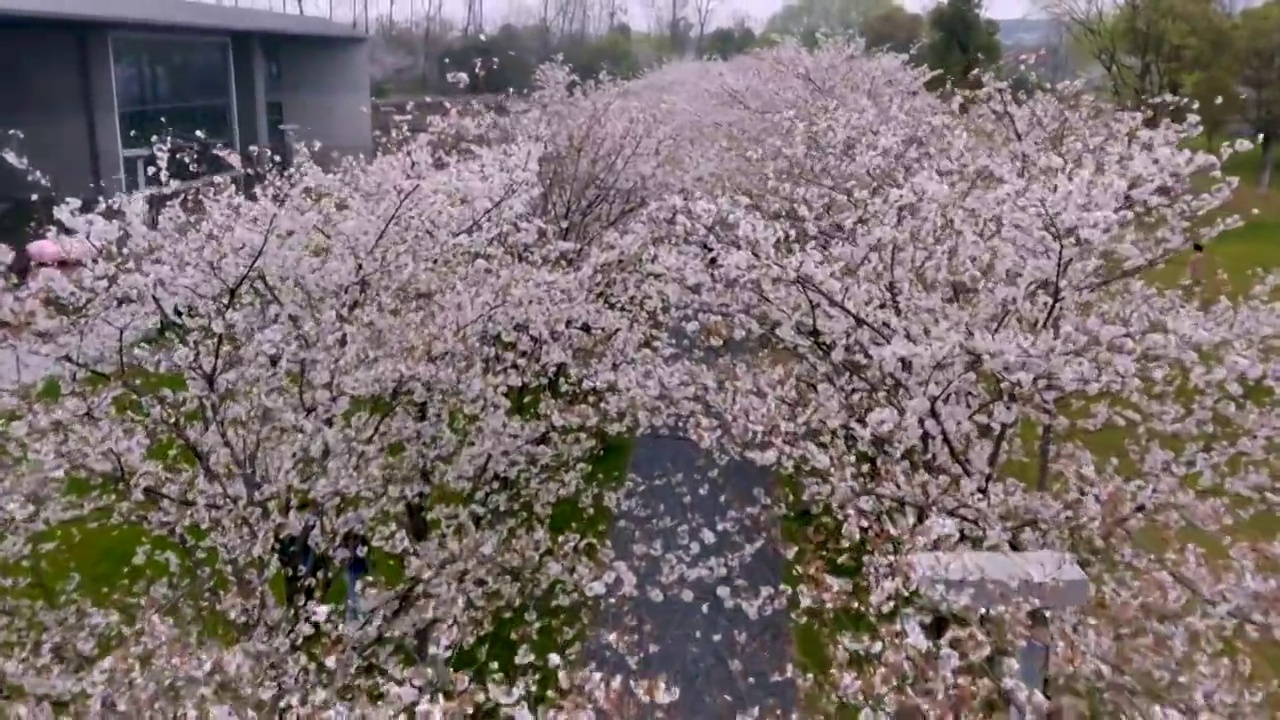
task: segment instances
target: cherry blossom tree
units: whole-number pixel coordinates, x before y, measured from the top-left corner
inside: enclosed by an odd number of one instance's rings
[[[576,83],[562,66],[542,69],[543,88],[507,117],[442,118],[440,136],[397,141],[393,152],[322,171],[308,162],[246,196],[214,183],[151,222],[139,198],[119,198],[101,213],[64,212],[63,225],[102,249],[79,271],[48,275],[3,299],[8,343],[57,361],[52,380],[5,396],[4,560],[0,654],[5,682],[33,699],[111,706],[319,710],[365,703],[396,711],[417,705],[614,707],[620,684],[578,661],[579,628],[559,622],[603,595],[638,593],[635,573],[571,519],[628,502],[626,494],[597,479],[593,462],[606,440],[673,423],[722,456],[744,456],[776,471],[788,497],[753,510],[804,519],[805,534],[788,540],[799,585],[788,589],[797,618],[841,616],[826,677],[808,677],[840,703],[871,709],[1044,700],[1003,681],[992,665],[1022,628],[1018,606],[987,618],[961,603],[949,628],[921,632],[915,618],[931,611],[908,569],[914,552],[972,550],[1072,552],[1090,576],[1094,592],[1086,606],[1053,614],[1054,693],[1087,697],[1114,714],[1248,714],[1273,687],[1250,669],[1250,645],[1277,642],[1276,540],[1242,531],[1256,515],[1274,512],[1276,350],[1280,327],[1274,272],[1240,297],[1157,283],[1149,274],[1239,221],[1219,211],[1234,187],[1212,155],[1183,149],[1187,130],[1120,110],[1067,85],[1026,98],[995,80],[944,96],[925,91],[928,74],[897,57],[830,42],[810,52],[790,43],[720,63],[676,63],[632,82]],[[97,524],[141,529],[137,564],[168,570],[121,578],[128,591],[106,600],[41,578],[42,559],[69,535]],[[348,621],[322,586],[354,552],[370,554],[377,576]],[[520,613],[513,661],[495,671],[483,657],[446,683],[429,660],[486,646]]]
[[[244,194],[224,183],[193,190],[153,218],[145,197],[118,198],[108,211],[86,214],[67,207],[61,224],[99,252],[72,273],[46,273],[5,299],[6,324],[24,330],[9,340],[54,372],[40,387],[5,397],[7,459],[20,470],[4,487],[5,558],[18,570],[5,575],[4,679],[33,697],[129,709],[209,700],[254,710],[318,709],[361,698],[402,706],[443,687],[455,699],[450,678],[414,678],[423,660],[471,655],[471,703],[524,704],[568,681],[579,626],[568,622],[608,566],[608,553],[589,530],[611,491],[596,461],[614,438],[626,438],[651,410],[639,358],[659,341],[662,322],[635,322],[652,303],[626,268],[644,266],[643,252],[570,253],[575,218],[544,219],[548,193],[537,173],[547,142],[531,134],[489,148],[468,142],[488,120],[452,124],[449,138],[424,137],[371,161],[352,161],[324,172],[304,156],[297,168]],[[73,536],[99,527],[134,528],[143,536],[133,563],[166,571],[123,575],[106,602],[77,592],[76,578],[44,578],[40,568]],[[343,621],[325,597],[355,553],[372,562],[376,577],[352,620]],[[594,233],[629,232],[620,222],[595,222]],[[501,652],[516,653],[508,668],[489,667]]]
[[[829,45],[812,54],[791,46],[702,70],[683,122],[716,164],[673,205],[669,268],[685,277],[698,318],[749,351],[724,354],[707,372],[704,411],[690,414],[695,438],[773,467],[793,482],[797,508],[826,524],[825,547],[800,603],[864,619],[833,640],[834,668],[824,684],[846,703],[884,707],[907,695],[928,702],[1001,693],[984,666],[995,649],[988,633],[976,644],[946,638],[950,661],[921,664],[901,612],[917,601],[903,562],[912,551],[1057,550],[1075,553],[1096,586],[1090,605],[1056,616],[1056,692],[1094,698],[1117,713],[1250,713],[1272,687],[1251,672],[1249,645],[1277,641],[1276,541],[1245,526],[1274,512],[1276,350],[1280,335],[1275,274],[1258,274],[1251,294],[1213,299],[1197,288],[1161,286],[1147,277],[1196,242],[1207,242],[1238,219],[1216,212],[1234,189],[1211,156],[1183,149],[1184,129],[1167,123],[1155,128],[1068,85],[1029,99],[1001,84],[945,98],[921,91],[925,75],[891,55],[864,56],[844,45]]]

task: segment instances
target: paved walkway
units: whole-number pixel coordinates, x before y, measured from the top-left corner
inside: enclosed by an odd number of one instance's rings
[[[791,655],[791,635],[784,597],[778,592],[783,576],[783,559],[777,548],[777,525],[760,516],[761,497],[772,494],[771,478],[764,470],[741,461],[713,468],[708,455],[687,439],[647,437],[636,442],[630,469],[637,476],[634,493],[616,521],[611,538],[616,555],[638,576],[639,598],[617,598],[604,614],[602,631],[640,640],[626,655],[641,658],[634,676],[649,678],[662,675],[681,691],[679,697],[663,709],[653,708],[639,717],[695,718],[702,720],[730,719],[758,707],[766,718],[794,712],[797,694],[793,683],[783,678]],[[626,672],[616,652],[596,649],[608,669]],[[739,598],[751,601],[745,609],[732,601]],[[727,592],[731,603],[720,597]]]

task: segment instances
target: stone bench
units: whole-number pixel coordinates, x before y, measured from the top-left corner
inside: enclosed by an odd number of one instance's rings
[[[1029,604],[1042,609],[1061,609],[1081,606],[1087,602],[1090,590],[1088,578],[1071,554],[1049,551],[1023,552],[974,552],[920,553],[910,556],[909,561],[916,582],[922,593],[937,601],[980,609],[988,609]]]
[[[1050,611],[1082,606],[1088,602],[1090,591],[1089,579],[1072,554],[1049,551],[1006,552],[974,552],[919,553],[909,556],[908,563],[913,580],[927,603],[939,611],[972,610],[993,614],[1011,607],[1032,607],[1031,625],[1047,629]],[[1019,680],[1030,689],[1051,693],[1049,681],[1051,647],[1030,637],[1019,650]],[[1025,709],[1010,697],[1008,710],[1010,719],[1027,717]],[[1048,715],[1063,716],[1067,705],[1055,697]]]

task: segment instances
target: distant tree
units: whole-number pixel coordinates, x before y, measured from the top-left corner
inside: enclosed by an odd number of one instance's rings
[[[704,54],[724,60],[747,51],[754,47],[757,41],[756,33],[748,26],[743,24],[732,27],[719,27],[708,34],[705,40]]]
[[[538,65],[548,57],[542,50],[543,42],[541,35],[541,28],[535,25],[520,27],[513,24],[504,24],[490,40],[490,47],[496,61],[491,69],[490,86],[502,90],[521,90],[529,88],[532,84],[532,79]]]
[[[676,18],[667,25],[666,34],[654,38],[660,40],[659,49],[663,56],[670,58],[684,58],[689,56],[695,51],[695,26],[689,19],[682,16]]]
[[[1238,48],[1232,48],[1221,63],[1209,66],[1203,71],[1195,73],[1188,79],[1189,93],[1188,97],[1196,102],[1195,113],[1199,116],[1202,133],[1207,146],[1211,149],[1216,141],[1221,140],[1232,125],[1241,119],[1245,109],[1240,86],[1240,68],[1238,64]]]
[[[581,44],[565,52],[565,59],[583,79],[599,77],[603,72],[615,77],[630,78],[638,74],[643,68],[633,48],[630,27],[625,24],[620,24],[604,36]]]
[[[421,73],[421,61],[420,40],[411,29],[391,26],[383,26],[369,39],[369,57],[371,73],[375,87],[391,88],[399,84],[404,84],[405,78],[414,78]]]
[[[765,31],[771,34],[811,37],[819,31],[840,32],[856,30],[868,19],[893,7],[893,0],[793,0],[788,2],[767,21]]]
[[[998,37],[999,24],[982,16],[983,7],[980,0],[948,0],[945,4],[936,6],[928,15],[927,39],[922,49],[922,58],[929,67],[941,72],[934,85],[941,85],[948,82],[957,87],[967,87],[974,81],[973,73],[994,67],[1001,60],[1001,47]]]
[[[425,0],[424,9],[424,18],[421,27],[422,84],[425,90],[438,83],[440,79],[438,57],[438,47],[449,29],[449,25],[445,20],[443,14],[443,0]]]
[[[924,39],[925,21],[922,15],[908,11],[900,6],[894,6],[871,17],[862,23],[860,32],[868,49],[881,50],[910,55]]]
[[[485,64],[493,58],[493,50],[488,43],[473,35],[455,40],[451,47],[440,56],[441,76],[446,77],[456,73],[466,73],[467,83],[460,85],[454,81],[439,89],[446,92],[482,93],[487,91],[485,84],[481,82],[480,74],[486,70]],[[503,85],[502,79],[498,78],[498,84],[495,89],[499,91],[506,89]]]
[[[1259,187],[1266,188],[1270,186],[1275,160],[1276,141],[1280,134],[1280,2],[1273,0],[1264,5],[1244,11],[1240,16],[1235,35],[1240,65],[1240,84],[1246,96],[1244,103],[1244,117],[1261,136],[1262,160],[1257,181]]]
[[[682,57],[693,51],[695,27],[686,16],[689,10],[689,0],[651,0],[650,7],[654,32],[664,34],[667,41],[664,54],[676,57]]]
[[[711,16],[718,4],[719,0],[693,0],[694,22],[695,29],[694,46],[696,56],[702,57],[705,51],[705,42]]]
[[[493,34],[451,37],[439,52],[438,75],[442,78],[449,73],[465,73],[468,81],[460,87],[442,81],[427,88],[430,94],[473,93],[483,94],[531,90],[537,67],[559,55],[583,78],[595,78],[603,73],[624,78],[632,77],[658,60],[655,54],[637,52],[640,39],[654,41],[650,36],[637,35],[634,39],[631,26],[620,22],[602,35],[579,33],[550,34],[542,18],[528,25],[504,24]],[[665,49],[667,42],[664,34],[659,41]]]
[[[1221,62],[1223,42],[1230,32],[1230,18],[1215,0],[1116,0],[1050,0],[1049,11],[1064,22],[1077,44],[1105,73],[1112,95],[1125,105],[1152,111],[1153,122],[1173,112],[1162,99],[1168,96],[1186,96],[1193,73]]]

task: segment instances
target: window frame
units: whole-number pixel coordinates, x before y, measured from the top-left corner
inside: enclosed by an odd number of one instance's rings
[[[154,151],[144,148],[125,148],[121,123],[121,110],[118,84],[116,77],[116,40],[176,42],[191,44],[215,44],[225,48],[226,68],[229,90],[228,105],[231,136],[229,150],[240,152],[239,109],[237,103],[237,94],[234,51],[231,36],[216,35],[172,33],[126,30],[108,32],[108,54],[111,83],[111,96],[116,139],[116,148],[119,154],[119,173],[116,177],[121,192],[143,192],[151,189],[146,184],[146,160]],[[136,191],[129,191],[129,166],[130,162],[139,185]],[[227,173],[214,173],[221,176]]]
[[[274,156],[289,157],[291,152],[289,125],[285,110],[285,69],[280,50],[280,44],[276,38],[263,39],[260,47],[264,69],[264,103],[263,110],[267,127],[266,146]],[[278,115],[272,111],[279,109]]]

